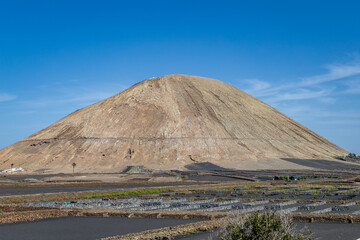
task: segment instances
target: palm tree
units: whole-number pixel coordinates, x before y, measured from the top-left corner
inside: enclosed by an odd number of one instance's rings
[[[12,174],[13,171],[14,163],[11,163],[11,169],[10,170]]]
[[[74,174],[74,168],[76,167],[76,163],[74,163],[76,162],[72,163],[73,171]]]

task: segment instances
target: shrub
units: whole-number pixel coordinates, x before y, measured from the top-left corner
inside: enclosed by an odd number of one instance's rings
[[[344,156],[334,156],[332,157],[339,160],[352,161],[358,161],[360,160],[360,156],[354,153],[349,153],[348,155]]]
[[[357,155],[354,153],[350,153],[345,157],[350,158],[357,158]]]
[[[219,235],[217,239],[224,240],[312,240],[309,236],[301,234],[296,232],[293,222],[287,215],[278,215],[274,212],[268,212],[261,214],[258,212],[251,214],[242,214],[238,213],[233,216],[229,217],[225,222],[224,226],[220,230]]]

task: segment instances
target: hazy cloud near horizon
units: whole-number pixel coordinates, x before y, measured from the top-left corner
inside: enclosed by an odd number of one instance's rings
[[[4,93],[0,93],[0,102],[10,101],[16,99],[17,97],[15,95]]]
[[[324,66],[329,71],[324,74],[307,77],[301,77],[299,79],[289,79],[284,83],[279,83],[276,85],[270,83],[265,80],[253,79],[244,79],[243,81],[251,87],[243,90],[257,97],[269,97],[268,102],[274,102],[292,100],[296,100],[314,98],[321,98],[329,95],[352,94],[357,94],[360,90],[360,62],[352,62],[347,64],[340,64],[336,65],[334,64]],[[328,82],[337,81],[343,81],[332,85]],[[335,90],[341,88],[345,90],[335,92]]]
[[[316,131],[315,128],[323,129],[321,133],[327,131],[334,131],[334,129],[330,130],[331,127],[340,128],[349,138],[352,134],[351,131],[346,130],[351,128],[360,129],[360,111],[354,111],[353,104],[357,104],[351,96],[352,95],[360,94],[360,62],[351,62],[343,64],[330,64],[325,66],[326,72],[323,74],[287,80],[285,84],[278,82],[268,82],[261,79],[247,79],[239,81],[238,85],[244,86],[245,91],[269,104],[285,114]]]

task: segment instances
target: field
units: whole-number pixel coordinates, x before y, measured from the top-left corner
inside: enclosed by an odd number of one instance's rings
[[[281,171],[234,171],[226,169],[218,169],[207,164],[206,168],[183,172],[176,171],[157,173],[98,174],[22,175],[9,174],[2,178],[0,185],[0,226],[7,234],[2,236],[2,239],[15,239],[24,238],[23,234],[27,234],[27,239],[49,239],[49,234],[63,231],[67,239],[135,239],[155,239],[161,237],[171,237],[177,239],[205,239],[222,224],[222,219],[233,212],[244,214],[256,211],[274,211],[291,215],[300,228],[306,223],[316,236],[325,239],[341,239],[336,236],[342,236],[340,232],[329,237],[324,229],[330,230],[338,227],[342,229],[352,228],[351,234],[360,238],[360,187],[357,169],[320,169],[316,171],[305,170]],[[44,232],[35,229],[53,229],[53,231]],[[350,231],[345,231],[346,236],[350,236]],[[81,231],[87,227],[91,230]]]

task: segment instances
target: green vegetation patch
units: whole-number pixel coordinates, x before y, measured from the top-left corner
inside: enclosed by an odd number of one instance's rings
[[[335,191],[339,190],[339,186],[335,186],[325,185],[327,186],[323,186],[322,190],[325,191]]]
[[[231,217],[227,219],[224,226],[220,229],[219,238],[217,239],[224,240],[290,240],[311,240],[310,232],[304,235],[297,232],[294,225],[293,221],[286,216],[279,216],[272,212],[262,213],[256,212],[250,215],[237,215]]]
[[[121,191],[115,191],[108,193],[94,193],[86,195],[83,197],[90,198],[95,198],[108,197],[127,196],[135,195],[148,194],[161,193],[166,192],[170,192],[174,191],[173,189],[169,188],[162,188],[160,189],[145,189],[137,190],[125,191],[119,192]]]
[[[339,160],[352,161],[356,161],[354,162],[360,161],[360,155],[358,155],[354,153],[349,153],[348,155],[344,156],[334,156],[332,157]]]
[[[133,173],[135,171],[135,167],[131,167],[126,173]]]

